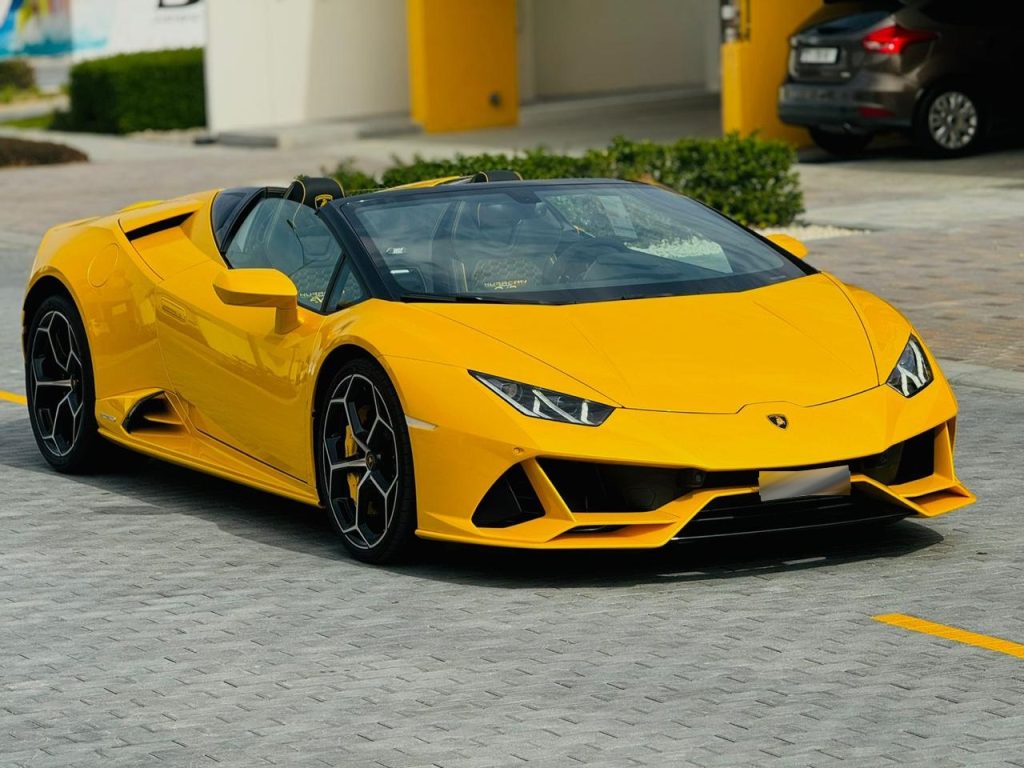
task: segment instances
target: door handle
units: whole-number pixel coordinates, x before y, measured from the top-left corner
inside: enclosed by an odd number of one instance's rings
[[[171,300],[162,295],[159,300],[160,311],[171,318],[183,323],[187,322],[188,318],[188,312],[185,307]]]

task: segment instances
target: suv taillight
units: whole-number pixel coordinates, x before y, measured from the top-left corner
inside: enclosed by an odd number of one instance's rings
[[[864,49],[870,52],[891,55],[899,55],[906,46],[916,43],[933,40],[938,37],[937,33],[929,31],[910,30],[897,25],[892,25],[873,31],[863,38],[862,43]]]

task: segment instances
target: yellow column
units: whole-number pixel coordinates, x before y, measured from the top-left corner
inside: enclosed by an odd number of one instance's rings
[[[744,136],[756,130],[764,137],[783,139],[798,145],[809,144],[806,130],[782,124],[777,117],[778,90],[786,75],[790,37],[806,18],[822,7],[822,0],[740,0],[740,39],[722,44],[722,120],[724,133],[738,132]]]
[[[517,69],[516,0],[407,0],[408,42],[412,118],[429,133],[517,124],[519,102]]]

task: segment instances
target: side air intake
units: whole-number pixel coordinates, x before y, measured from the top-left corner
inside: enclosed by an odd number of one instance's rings
[[[160,392],[145,398],[136,403],[124,420],[124,430],[130,433],[143,432],[177,432],[184,431],[184,424],[173,406],[164,393]]]

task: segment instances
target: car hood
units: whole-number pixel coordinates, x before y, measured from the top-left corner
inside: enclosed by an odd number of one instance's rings
[[[808,406],[841,399],[877,386],[878,375],[871,347],[859,316],[842,290],[825,275],[818,274],[744,292],[549,306],[485,304],[420,305],[426,310],[469,327],[541,361],[604,395],[609,402],[632,409],[731,414],[752,403],[785,402]],[[516,370],[487,370],[493,374],[516,379]]]

